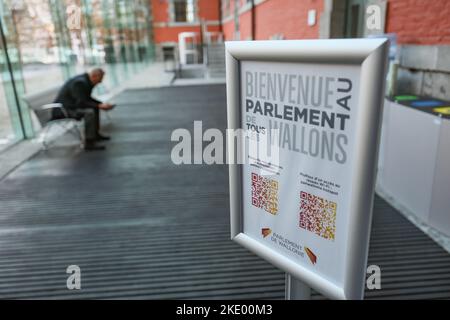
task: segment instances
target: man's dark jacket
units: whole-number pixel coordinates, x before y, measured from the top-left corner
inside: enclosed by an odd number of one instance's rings
[[[97,108],[101,102],[91,97],[92,89],[93,91],[94,86],[91,82],[87,73],[85,73],[74,77],[70,79],[63,85],[54,101],[56,103],[61,103],[67,111],[71,117],[77,117],[76,109],[93,108]]]

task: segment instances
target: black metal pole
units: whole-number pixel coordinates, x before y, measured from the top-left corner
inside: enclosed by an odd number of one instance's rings
[[[256,40],[256,15],[255,0],[251,0],[251,30],[252,40]]]
[[[28,138],[26,132],[22,115],[22,111],[20,105],[20,101],[19,99],[14,77],[12,66],[9,56],[8,52],[8,48],[5,35],[3,29],[3,23],[1,17],[0,19],[0,30],[3,46],[5,53],[5,57],[7,65],[8,71],[9,72],[12,85],[13,91],[14,96],[19,117],[21,128],[23,135],[24,138]]]
[[[219,20],[218,18],[219,22],[219,32],[221,33],[223,32],[222,19],[222,0],[219,0]]]

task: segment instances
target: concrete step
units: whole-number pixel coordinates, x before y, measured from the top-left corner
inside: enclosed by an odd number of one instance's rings
[[[209,49],[208,54],[219,55],[225,55],[225,51],[223,50],[210,50]]]
[[[210,69],[225,69],[225,64],[209,64],[208,67]]]
[[[208,61],[219,61],[217,62],[225,61],[225,57],[215,56],[209,56],[208,59],[209,57]]]
[[[225,54],[219,53],[209,53],[208,56],[210,58],[225,58]]]
[[[225,67],[225,62],[220,62],[222,63],[209,63],[208,66],[210,68],[218,68]]]
[[[225,68],[225,62],[221,63],[210,63],[208,64],[208,68]]]
[[[223,78],[226,76],[225,61],[225,44],[213,44],[208,47],[208,69],[207,73],[210,78]]]
[[[220,73],[208,73],[209,77],[212,78],[224,78],[226,76],[226,72],[222,72]]]
[[[226,70],[225,67],[226,66],[220,66],[214,67],[216,66],[212,66],[207,69],[209,70],[219,71]]]

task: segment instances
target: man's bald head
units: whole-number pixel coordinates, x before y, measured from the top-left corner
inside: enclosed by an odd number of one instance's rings
[[[105,74],[104,70],[100,68],[94,68],[96,69],[92,69],[89,73],[89,78],[91,82],[94,86],[102,82],[104,74]]]

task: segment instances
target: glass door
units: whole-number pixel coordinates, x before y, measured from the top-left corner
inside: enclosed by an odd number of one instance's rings
[[[348,0],[347,4],[346,23],[346,38],[358,38],[363,37],[364,29],[364,24],[363,26],[364,21],[365,11],[367,0]]]

